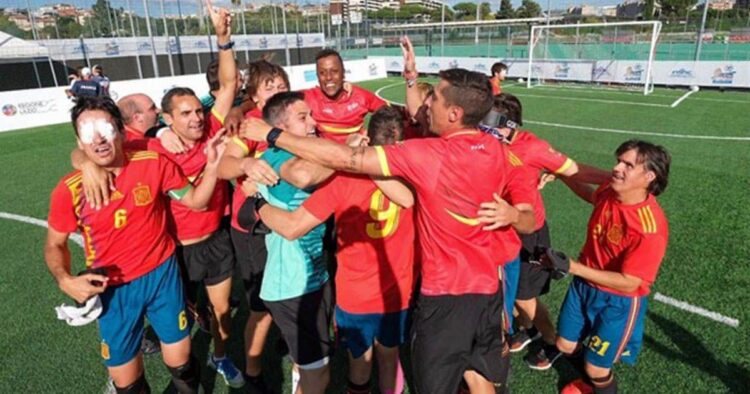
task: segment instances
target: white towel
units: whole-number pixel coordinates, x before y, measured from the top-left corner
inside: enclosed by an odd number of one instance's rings
[[[80,307],[72,306],[63,304],[55,308],[58,320],[64,320],[69,326],[82,326],[90,323],[95,320],[101,315],[103,307],[98,295],[88,299],[84,305]]]

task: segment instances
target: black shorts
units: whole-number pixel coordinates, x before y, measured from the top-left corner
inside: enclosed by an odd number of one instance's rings
[[[452,394],[457,392],[464,372],[468,370],[474,370],[492,383],[500,383],[503,379],[503,369],[502,354],[504,343],[502,328],[502,309],[503,305],[502,292],[489,295],[479,294],[428,296],[420,294],[414,314],[411,349],[415,385],[418,393]]]
[[[304,368],[316,369],[326,365],[332,349],[332,341],[329,334],[329,329],[332,318],[332,293],[330,284],[327,282],[322,289],[295,298],[279,301],[269,301],[265,302],[289,349],[289,355],[296,364]]]
[[[522,243],[521,254],[521,265],[519,277],[518,289],[516,297],[517,300],[529,300],[548,293],[551,279],[551,272],[537,264],[528,263],[534,259],[534,251],[536,247],[551,247],[549,231],[546,221],[543,226],[534,233],[521,236]]]
[[[207,286],[217,285],[233,275],[235,262],[234,253],[228,232],[225,228],[221,227],[208,238],[195,244],[184,246],[178,246],[176,249],[176,255],[179,262],[189,281],[196,282],[202,281]]]
[[[231,228],[231,237],[236,255],[237,265],[245,287],[245,296],[251,311],[264,312],[268,310],[259,296],[263,273],[265,267],[267,256],[267,252],[265,242],[265,235],[256,235],[239,231],[235,228]]]

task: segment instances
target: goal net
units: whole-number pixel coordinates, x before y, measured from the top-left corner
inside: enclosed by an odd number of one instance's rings
[[[587,83],[610,86],[619,89],[634,89],[641,90],[647,95],[653,91],[653,75],[652,71],[656,45],[661,28],[661,21],[634,21],[628,22],[594,23],[586,24],[542,25],[532,26],[529,39],[527,84],[529,88],[542,85]]]

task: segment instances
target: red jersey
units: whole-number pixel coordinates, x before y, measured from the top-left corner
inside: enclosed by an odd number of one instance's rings
[[[348,313],[387,313],[400,311],[409,307],[413,284],[414,238],[413,210],[402,208],[389,200],[368,176],[343,174],[336,174],[325,184],[314,192],[302,205],[309,213],[324,222],[331,214],[335,214],[338,249],[336,254],[338,265],[336,276],[336,299],[339,306]]]
[[[494,192],[503,195],[508,179],[507,147],[488,134],[472,130],[459,132],[438,138],[416,139],[393,145],[375,147],[378,153],[383,175],[404,177],[415,189],[417,198],[417,234],[421,253],[422,275],[422,293],[428,295],[494,294],[498,289],[498,266],[516,257],[520,249],[520,241],[515,231],[509,226],[493,231],[486,231],[476,217],[481,202],[492,201]]]
[[[90,207],[83,193],[81,171],[75,171],[62,178],[52,193],[48,221],[51,228],[64,233],[72,233],[79,229],[83,235],[87,267],[106,267],[111,285],[126,283],[143,276],[157,267],[173,254],[175,243],[167,231],[167,213],[166,200],[162,195],[169,191],[182,189],[189,185],[188,181],[175,164],[155,152],[138,151],[126,153],[126,162],[115,179],[116,190],[110,195],[110,203],[99,210]]]
[[[365,117],[368,113],[374,112],[387,103],[371,92],[354,85],[351,95],[342,94],[335,100],[328,98],[318,86],[304,91],[305,101],[312,111],[312,117],[317,123],[317,130],[321,137],[343,144],[349,134],[363,132]]]
[[[649,293],[650,285],[654,282],[660,265],[665,254],[668,240],[668,223],[665,215],[655,197],[651,195],[642,203],[631,205],[624,205],[617,200],[616,194],[609,184],[604,184],[594,193],[595,207],[588,224],[587,238],[579,259],[582,264],[595,269],[618,272],[634,276],[642,279],[641,285],[633,293],[625,293],[603,286],[589,282],[595,288],[611,293],[627,296],[643,296]]]
[[[241,185],[247,177],[244,174],[236,179],[236,184],[233,192],[231,206],[231,226],[240,232],[247,233],[248,231],[240,226],[238,222],[237,217],[239,211],[246,198],[241,188]],[[267,149],[267,143],[254,141],[238,136],[231,137],[230,143],[236,144],[243,150],[245,157],[252,155],[257,158],[263,152]],[[255,118],[262,119],[262,111],[257,107],[245,114],[245,118]]]
[[[490,78],[491,88],[492,86],[492,92],[493,96],[503,93],[502,92],[501,82],[498,79],[493,77],[494,78]]]
[[[123,147],[125,147],[125,149],[134,151],[137,150],[148,150],[148,144],[147,137],[141,132],[129,126],[125,125],[124,127],[125,135]]]
[[[171,200],[171,214],[174,222],[171,229],[176,236],[178,240],[188,240],[200,238],[215,232],[219,227],[221,220],[228,207],[228,183],[223,180],[218,180],[211,198],[206,209],[201,211],[192,210],[177,200]],[[159,153],[168,158],[178,165],[182,171],[194,185],[200,184],[207,161],[206,148],[206,142],[211,137],[222,127],[222,121],[212,112],[204,119],[204,136],[184,153],[180,154],[174,154],[167,151],[162,145],[159,139],[149,139],[148,148]]]
[[[527,182],[533,185],[533,206],[535,214],[536,224],[535,230],[539,230],[544,225],[546,218],[546,214],[542,196],[537,187],[540,175],[543,170],[556,174],[562,173],[566,170],[573,164],[573,160],[561,153],[553,149],[547,141],[539,138],[531,132],[519,130],[515,132],[510,142],[511,157],[510,158],[511,163],[521,163],[535,169],[531,172],[524,172]]]

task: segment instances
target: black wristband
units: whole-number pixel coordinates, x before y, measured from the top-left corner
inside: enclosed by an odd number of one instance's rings
[[[266,140],[269,146],[269,148],[274,148],[277,140],[283,131],[283,130],[275,127],[271,129],[267,135]]]
[[[257,214],[262,207],[267,204],[267,202],[263,196],[259,193],[257,193],[254,198],[253,202],[254,206],[254,210],[257,216]]]
[[[229,50],[233,48],[235,44],[235,42],[230,40],[229,42],[223,45],[219,44],[217,40],[217,46],[219,50]]]

